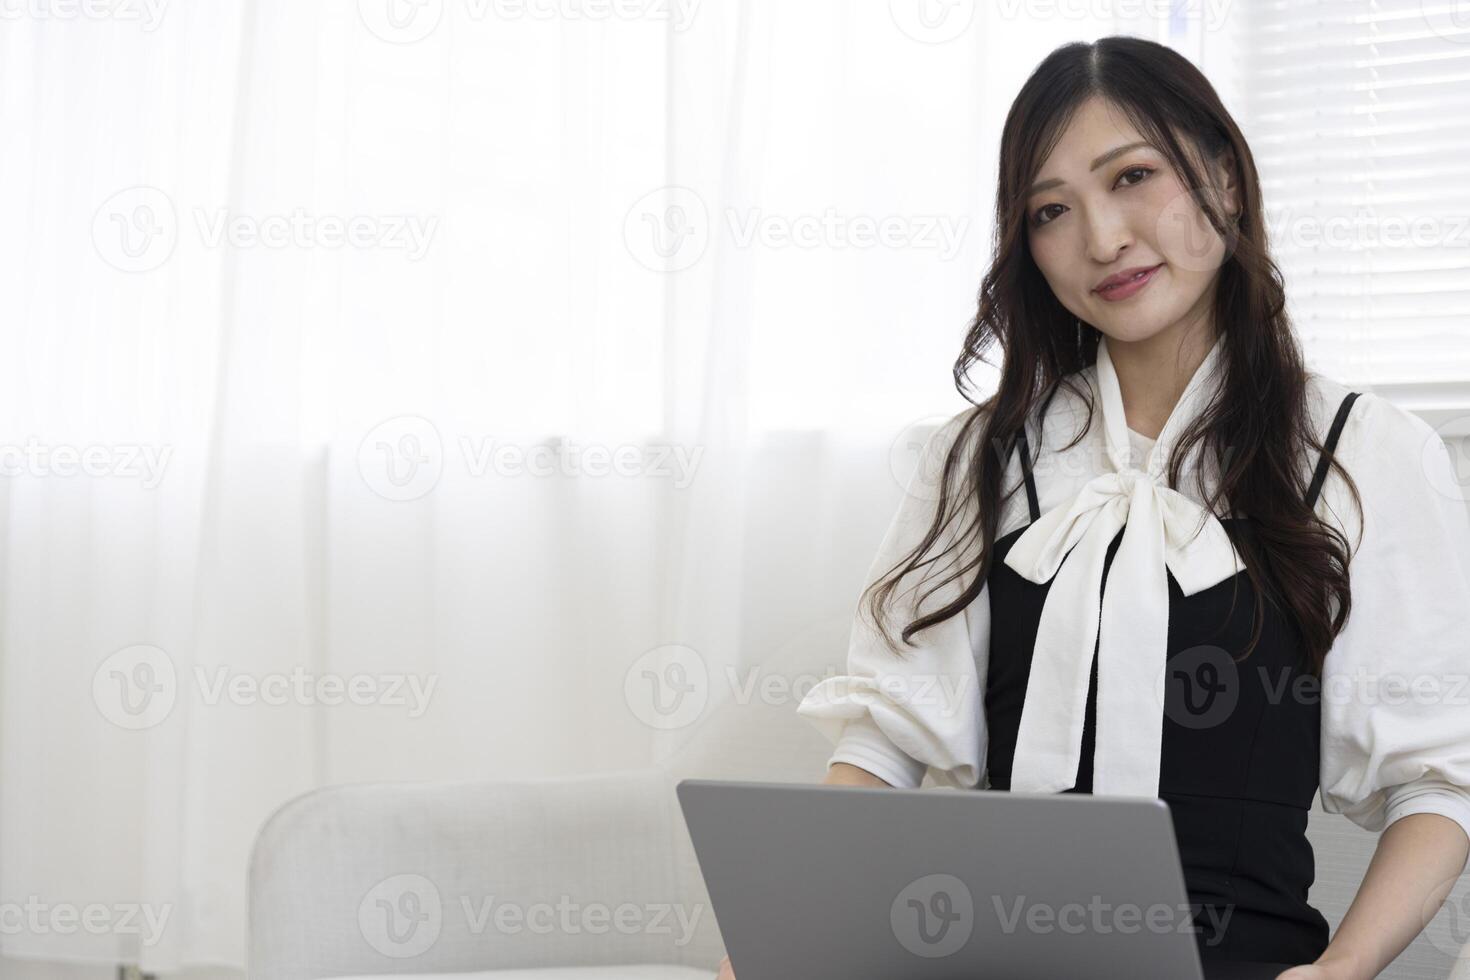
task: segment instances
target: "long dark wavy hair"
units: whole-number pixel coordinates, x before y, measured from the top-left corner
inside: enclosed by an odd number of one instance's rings
[[[1095,364],[1100,333],[1073,316],[1056,298],[1030,253],[1026,228],[1026,190],[1077,109],[1092,96],[1101,96],[1164,154],[1228,248],[1214,285],[1213,316],[1223,340],[1220,391],[1185,430],[1168,461],[1167,484],[1177,490],[1182,462],[1197,444],[1218,461],[1219,483],[1204,505],[1218,517],[1221,497],[1254,522],[1259,551],[1225,523],[1258,596],[1263,596],[1296,625],[1310,671],[1317,675],[1350,610],[1349,541],[1336,527],[1319,519],[1305,502],[1312,467],[1301,464],[1323,450],[1305,404],[1309,378],[1285,308],[1283,277],[1269,254],[1257,171],[1245,139],[1206,78],[1184,57],[1163,44],[1115,35],[1089,43],[1071,43],[1054,50],[1031,74],[1010,108],[1001,139],[993,253],[953,375],[957,389],[973,407],[965,410],[944,462],[935,517],[922,541],[865,589],[860,600],[891,649],[902,657],[885,626],[892,595],[906,575],[949,558],[950,571],[914,603],[916,616],[923,599],[957,579],[964,588],[951,603],[913,619],[901,631],[904,645],[920,631],[960,613],[980,594],[988,576],[1003,503],[1021,486],[1002,488],[1006,463],[1026,420],[1064,385],[1087,404],[1087,421],[1067,448],[1078,443],[1093,423],[1092,391],[1069,376]],[[1237,224],[1218,207],[1222,189],[1198,171],[1182,142],[1203,160],[1233,165],[1240,209]],[[978,404],[967,391],[967,371],[996,344],[1003,350],[998,389]],[[1238,660],[1256,648],[1265,608],[1257,602],[1251,643]],[[958,528],[951,547],[929,555],[951,524]],[[1358,490],[1342,465],[1332,459],[1358,504]]]

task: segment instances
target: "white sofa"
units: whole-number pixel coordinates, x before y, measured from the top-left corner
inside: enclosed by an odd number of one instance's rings
[[[252,980],[309,980],[391,974],[470,980],[711,980],[724,948],[672,788],[683,777],[809,782],[819,780],[831,748],[790,704],[726,705],[712,709],[697,738],[664,768],[556,779],[436,784],[364,784],[324,788],[289,803],[270,819],[256,842],[249,874],[249,974]],[[1311,900],[1336,928],[1372,855],[1377,839],[1341,817],[1314,810],[1309,829],[1318,860]],[[1466,875],[1428,929],[1380,976],[1397,980],[1470,980],[1470,959],[1454,958],[1464,942],[1470,902]]]

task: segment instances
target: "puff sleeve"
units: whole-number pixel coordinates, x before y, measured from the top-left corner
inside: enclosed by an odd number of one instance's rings
[[[1343,814],[1365,829],[1378,832],[1409,813],[1436,812],[1455,820],[1470,836],[1470,514],[1446,444],[1425,420],[1369,392],[1355,402],[1340,438],[1338,456],[1360,490],[1361,510],[1355,507],[1338,474],[1330,473],[1319,502],[1319,514],[1336,521],[1355,548],[1349,563],[1353,602],[1344,627],[1327,655],[1321,680],[1320,794],[1325,811]]]
[[[907,647],[896,636],[918,614],[918,598],[953,571],[958,551],[906,574],[888,608],[890,634],[905,654],[901,658],[890,649],[862,609],[856,612],[850,635],[845,674],[825,678],[808,692],[797,709],[837,746],[828,764],[848,761],[896,786],[914,789],[931,770],[936,784],[958,788],[973,788],[980,779],[984,737],[980,690],[989,631],[988,586],[960,613],[913,636]],[[917,465],[863,584],[867,586],[883,575],[924,539],[937,507],[944,460],[971,409],[967,409],[941,425],[925,443]],[[951,520],[924,559],[928,560],[953,546],[960,529],[974,517],[973,505],[956,515],[958,472],[950,489]],[[961,578],[922,599],[925,614],[952,602],[961,594]]]

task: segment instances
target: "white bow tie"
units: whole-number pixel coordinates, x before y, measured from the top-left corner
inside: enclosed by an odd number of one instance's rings
[[[1091,664],[1096,644],[1098,662],[1097,703],[1093,793],[1153,797],[1158,796],[1169,621],[1169,570],[1187,596],[1237,575],[1244,567],[1221,522],[1195,501],[1162,483],[1161,472],[1171,439],[1191,418],[1221,351],[1218,342],[1192,378],[1149,456],[1147,472],[1129,462],[1120,391],[1104,342],[1099,347],[1097,375],[1109,455],[1117,467],[1090,480],[1072,498],[1042,515],[1015,540],[1004,562],[1027,580],[1040,584],[1055,576],[1043,604],[1017,737],[1011,784],[1013,792],[1057,792],[1074,786],[1077,777]],[[1124,534],[1109,568],[1106,594],[1101,583],[1107,550],[1120,528]]]

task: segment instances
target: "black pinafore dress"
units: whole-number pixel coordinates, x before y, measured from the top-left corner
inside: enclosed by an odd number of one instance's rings
[[[1311,964],[1328,945],[1329,924],[1307,898],[1315,876],[1313,851],[1304,830],[1319,780],[1320,700],[1292,617],[1267,598],[1259,643],[1245,659],[1235,661],[1250,644],[1257,594],[1246,571],[1187,597],[1169,573],[1168,675],[1162,737],[1159,795],[1169,806],[1202,957]],[[992,634],[983,705],[989,736],[986,760],[989,789],[1008,790],[1035,639],[1049,583],[1034,584],[1003,563],[1007,553],[1026,526],[999,537],[988,581]],[[1096,712],[1097,659],[1094,653],[1077,782],[1068,792],[1091,793]],[[1308,493],[1307,504],[1314,507],[1338,437],[1357,392],[1351,392],[1338,408]],[[1024,432],[1018,441],[1032,523],[1041,516]],[[1255,537],[1249,517],[1230,517],[1220,520],[1232,540]],[[1105,554],[1103,584],[1122,537],[1121,529]]]

